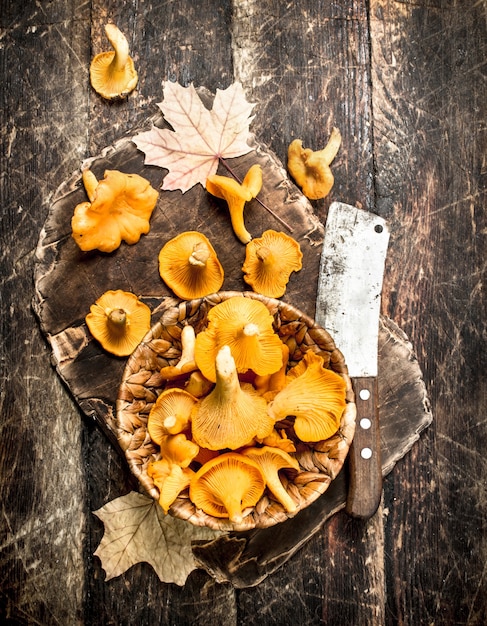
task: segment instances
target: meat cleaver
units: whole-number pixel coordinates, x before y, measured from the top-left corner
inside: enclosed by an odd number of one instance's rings
[[[378,403],[378,339],[380,306],[384,267],[389,238],[389,231],[385,220],[375,214],[344,203],[334,202],[329,209],[320,264],[316,309],[316,322],[331,334],[337,347],[343,353],[352,381],[357,409],[356,429],[349,456],[350,480],[346,510],[353,517],[366,519],[374,515],[379,505],[382,492],[382,481]]]

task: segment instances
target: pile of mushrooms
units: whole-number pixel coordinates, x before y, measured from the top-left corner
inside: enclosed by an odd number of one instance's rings
[[[296,455],[297,448],[303,443],[312,445],[328,438],[338,430],[345,405],[346,383],[340,375],[326,368],[322,357],[308,350],[296,366],[288,363],[289,349],[273,328],[274,318],[263,302],[243,296],[233,296],[211,308],[208,313],[205,327],[196,334],[189,323],[180,331],[181,357],[176,363],[161,368],[160,375],[166,384],[151,409],[148,419],[148,433],[157,450],[147,470],[159,492],[159,504],[167,512],[184,489],[196,508],[213,517],[226,518],[238,526],[264,494],[281,504],[289,516],[297,511],[299,502],[286,487],[301,470]]]

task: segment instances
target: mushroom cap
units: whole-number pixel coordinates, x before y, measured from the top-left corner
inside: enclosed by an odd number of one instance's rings
[[[247,448],[241,451],[242,454],[256,462],[259,466],[266,482],[267,487],[279,502],[283,505],[287,512],[292,513],[296,511],[297,505],[285,489],[279,477],[279,470],[284,469],[292,469],[299,472],[299,462],[282,449],[265,446],[261,448],[253,447]]]
[[[94,89],[103,97],[110,100],[126,97],[136,86],[138,81],[138,76],[132,59],[129,55],[129,49],[127,40],[123,33],[113,24],[106,24],[105,29],[107,37],[115,50],[104,52],[96,55],[92,60],[90,66],[90,81]]]
[[[163,459],[149,463],[147,470],[148,475],[153,479],[155,485],[160,492],[159,503],[166,514],[170,507],[176,499],[181,491],[188,487],[195,472],[188,468],[182,468],[178,465],[172,464]]]
[[[345,408],[346,383],[340,375],[324,367],[322,357],[308,350],[302,360],[288,372],[288,383],[282,390],[278,392],[268,406],[269,413],[277,421],[290,416],[295,416],[294,429],[297,436],[302,442],[315,442],[327,439],[338,430],[341,417]]]
[[[253,291],[269,297],[278,298],[284,295],[292,271],[299,271],[302,267],[302,254],[299,243],[285,233],[267,229],[260,237],[249,242],[246,247],[246,255],[242,270],[244,274],[244,280],[252,287]]]
[[[134,244],[138,242],[142,234],[147,234],[150,229],[149,220],[156,205],[159,194],[146,179],[136,174],[126,174],[116,170],[107,170],[104,174],[104,179],[100,181],[94,190],[92,203],[84,202],[76,205],[71,223],[72,229],[72,235],[81,250],[88,251],[96,249],[109,253],[118,248],[123,240],[128,244]]]
[[[104,293],[90,308],[90,312],[85,319],[87,325],[94,338],[98,340],[105,350],[117,356],[126,356],[130,355],[150,329],[151,321],[151,312],[148,306],[143,303],[132,293],[121,290],[111,290]]]
[[[181,432],[189,428],[191,412],[197,400],[188,391],[175,387],[166,390],[161,393],[154,404],[149,414],[147,427],[150,437],[156,444],[160,445],[165,437],[170,434],[173,435]]]
[[[311,199],[321,199],[326,197],[329,193],[334,183],[334,177],[329,166],[335,157],[341,143],[341,134],[337,128],[333,128],[328,144],[325,148],[319,151],[314,151],[310,149],[304,149],[300,139],[293,140],[288,148],[288,170],[296,182],[301,188],[305,196]]]
[[[168,241],[162,248],[159,254],[159,270],[161,277],[178,297],[189,300],[205,296],[220,290],[224,279],[224,273],[223,268],[212,245],[205,235],[196,231],[187,231],[180,234]]]
[[[197,507],[206,513],[215,517],[224,518],[228,517],[233,523],[241,523],[246,508],[255,506],[263,494],[265,487],[265,482],[258,465],[252,460],[237,453],[230,452],[218,456],[204,464],[193,477],[190,484],[190,499]]]
[[[207,328],[196,336],[195,359],[199,368],[207,379],[216,381],[215,364],[216,356],[221,347],[225,345],[229,346],[237,367],[237,371],[241,373],[251,370],[259,375],[273,374],[281,368],[283,362],[282,343],[279,337],[272,327],[274,319],[266,306],[260,301],[240,296],[234,296],[214,306],[208,313],[208,323]]]
[[[173,435],[168,435],[164,437],[160,444],[161,457],[172,464],[178,465],[183,468],[188,467],[193,459],[196,457],[199,452],[199,447],[195,442],[188,439],[184,433],[180,433]]]
[[[211,450],[236,449],[247,445],[255,438],[263,438],[271,433],[274,425],[274,420],[267,412],[267,401],[261,397],[251,384],[239,382],[234,360],[228,346],[223,346],[218,353],[216,359],[216,384],[213,390],[195,405],[191,417],[193,438],[198,445]]]

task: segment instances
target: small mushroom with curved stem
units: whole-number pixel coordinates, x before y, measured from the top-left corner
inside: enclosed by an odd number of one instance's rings
[[[161,249],[159,255],[159,271],[162,279],[178,297],[189,300],[205,296],[218,291],[222,286],[224,278],[224,270],[211,243],[205,235],[197,231],[187,231],[180,234],[168,241]]]
[[[282,505],[288,513],[294,513],[297,509],[297,504],[285,489],[279,475],[279,471],[285,469],[292,469],[299,472],[299,462],[282,449],[265,446],[261,448],[254,447],[243,449],[240,453],[254,461],[259,465],[265,480],[267,488]]]
[[[265,485],[264,478],[257,463],[237,453],[230,452],[221,455],[205,463],[191,479],[189,494],[192,502],[200,509],[209,515],[221,518],[229,518],[231,522],[238,524],[242,522],[247,508],[255,506],[264,493]]]
[[[236,449],[251,443],[255,437],[263,438],[271,433],[274,425],[274,421],[267,411],[267,403],[248,382],[240,384],[234,360],[228,346],[223,346],[219,351],[216,358],[216,384],[213,390],[205,397],[198,402],[193,409],[191,417],[193,439],[199,446],[212,450]]]
[[[174,435],[182,432],[189,428],[190,423],[191,411],[198,400],[185,390],[176,387],[164,390],[159,396],[151,409],[149,415],[147,428],[151,439],[160,446],[166,435]]]
[[[225,345],[229,347],[234,358],[238,372],[243,374],[249,369],[259,375],[273,374],[281,368],[283,362],[282,343],[273,326],[273,318],[266,306],[258,300],[241,296],[234,296],[214,306],[208,313],[208,324],[205,330],[196,335],[195,358],[198,366],[205,377],[211,381],[216,381],[215,364],[216,356],[221,347]]]
[[[124,34],[120,31],[116,25],[110,23],[105,26],[105,33],[113,48],[113,51],[103,52],[96,55],[92,60],[90,67],[90,81],[95,91],[101,95],[104,99],[112,100],[126,97],[129,93],[135,89],[138,81],[138,76],[132,59],[129,55],[129,48],[127,40]]]
[[[131,245],[138,242],[142,234],[147,234],[150,229],[149,221],[159,196],[148,180],[136,174],[128,174],[115,170],[105,170],[103,181],[98,181],[92,170],[86,169],[82,172],[82,179],[90,202],[81,202],[75,207],[71,225],[73,238],[82,251],[99,250],[106,253],[111,253],[121,245],[122,240]]]
[[[268,412],[274,418],[276,422],[290,416],[295,416],[294,430],[298,438],[304,442],[315,442],[327,439],[333,435],[339,428],[340,420],[346,405],[345,397],[346,391],[346,383],[340,375],[324,367],[322,357],[308,350],[301,361],[288,372],[286,386],[278,392],[268,406]]]
[[[87,325],[94,338],[98,340],[105,350],[117,356],[126,356],[130,355],[150,329],[151,319],[151,312],[149,307],[139,300],[135,294],[121,290],[111,290],[104,293],[90,308],[90,312],[85,319]]]
[[[262,188],[262,170],[260,165],[255,164],[248,171],[242,183],[232,178],[215,174],[208,177],[206,184],[207,191],[216,197],[223,199],[227,202],[230,214],[232,227],[236,236],[243,244],[247,244],[252,238],[244,223],[244,213],[245,203],[256,197]]]
[[[194,356],[195,346],[195,330],[190,324],[186,324],[181,331],[181,354],[180,359],[176,365],[171,365],[161,368],[160,373],[161,377],[165,380],[172,380],[179,377],[197,370],[197,367]]]
[[[315,200],[324,198],[328,195],[332,188],[334,183],[334,177],[332,172],[330,166],[336,155],[341,144],[341,136],[340,132],[337,128],[333,128],[329,141],[323,150],[315,151],[308,148],[304,150],[301,139],[296,139],[289,144],[288,153],[288,170],[307,198]]]
[[[284,295],[291,273],[302,269],[302,254],[299,243],[291,237],[282,232],[268,230],[263,233],[261,237],[253,240],[247,244],[245,260],[242,269],[244,273],[244,279],[252,288],[256,292],[269,297],[278,298]]]

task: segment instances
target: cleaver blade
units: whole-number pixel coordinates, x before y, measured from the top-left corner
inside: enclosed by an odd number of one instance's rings
[[[344,203],[335,202],[329,207],[320,264],[316,308],[316,322],[331,334],[337,347],[344,356],[352,382],[357,410],[356,430],[349,454],[350,482],[347,500],[347,512],[353,517],[366,519],[374,515],[379,505],[382,492],[382,473],[380,453],[380,436],[378,402],[378,341],[381,295],[385,262],[389,238],[389,231],[386,221],[378,215]]]

